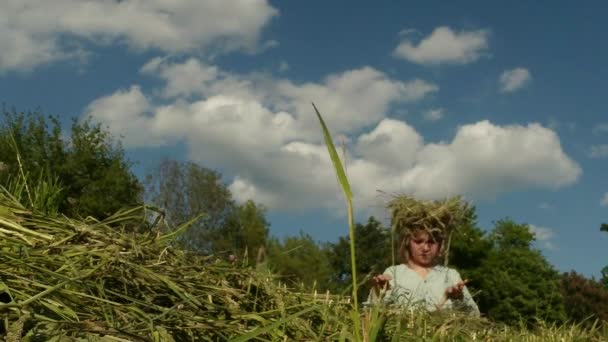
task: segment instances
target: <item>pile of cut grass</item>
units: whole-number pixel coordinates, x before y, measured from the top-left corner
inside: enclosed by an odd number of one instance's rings
[[[102,222],[84,222],[63,217],[53,218],[29,212],[4,191],[0,195],[0,303],[0,313],[3,319],[3,329],[7,339],[19,340],[22,335],[29,340],[72,340],[76,338],[141,341],[227,340],[289,317],[291,326],[281,332],[287,337],[317,337],[316,326],[312,321],[305,322],[297,317],[307,312],[309,318],[314,318],[313,309],[319,308],[312,302],[306,301],[276,285],[269,275],[246,268],[240,268],[228,262],[187,252],[171,246],[172,239],[177,233],[162,235],[153,231],[143,234],[125,232],[125,224],[141,217],[142,207],[119,213]],[[261,337],[272,338],[278,329],[270,329],[266,332],[254,332]],[[178,228],[177,232],[187,228],[187,224]]]
[[[412,230],[422,230],[427,232],[432,235],[438,235],[445,239],[453,229],[463,223],[466,218],[466,214],[469,209],[468,204],[459,196],[443,200],[427,201],[423,201],[407,195],[399,195],[394,197],[386,204],[387,208],[390,212],[392,225],[395,232],[403,235]]]
[[[27,211],[5,191],[0,191],[0,312],[3,330],[0,334],[6,341],[311,341],[357,340],[358,335],[366,341],[476,340],[489,341],[606,341],[608,331],[597,328],[584,328],[577,326],[541,327],[533,331],[508,327],[453,312],[421,313],[395,311],[379,306],[363,309],[355,326],[350,305],[335,299],[331,302],[297,293],[279,285],[269,272],[236,265],[213,257],[194,254],[172,246],[172,239],[189,225],[180,226],[174,233],[163,235],[154,230],[147,233],[133,233],[126,227],[137,219],[141,219],[143,207],[119,213],[102,222],[73,220],[65,217],[51,217]],[[357,326],[361,329],[358,334],[353,333]]]

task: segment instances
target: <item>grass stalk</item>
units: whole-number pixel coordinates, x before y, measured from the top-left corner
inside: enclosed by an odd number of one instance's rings
[[[354,219],[352,201],[352,194],[349,182],[335,147],[333,143],[331,135],[320,113],[313,102],[312,105],[318,118],[323,131],[324,139],[338,179],[344,193],[346,202],[348,219],[350,243],[351,264],[352,282],[353,310],[354,335],[356,340],[360,341],[358,300],[357,291],[357,274],[356,267]]]

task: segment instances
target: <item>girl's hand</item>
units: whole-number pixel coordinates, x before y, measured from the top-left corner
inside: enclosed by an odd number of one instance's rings
[[[465,286],[469,279],[465,279],[465,280],[458,283],[446,289],[445,294],[446,299],[462,299],[463,295],[463,290]]]
[[[465,286],[469,279],[465,279],[465,280],[458,283],[452,286],[447,288],[444,294],[443,298],[437,306],[438,309],[441,309],[448,299],[462,299],[463,297],[463,290]]]
[[[389,289],[390,287],[390,280],[393,278],[389,275],[385,274],[375,275],[371,280],[372,286],[377,289],[385,289],[383,288]]]

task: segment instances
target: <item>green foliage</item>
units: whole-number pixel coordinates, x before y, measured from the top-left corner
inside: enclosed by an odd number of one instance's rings
[[[608,265],[607,265],[601,270],[602,276],[601,282],[608,290]],[[602,223],[599,231],[608,232],[608,224],[604,223]]]
[[[467,278],[469,273],[479,269],[493,246],[491,241],[487,237],[482,230],[475,226],[474,219],[471,219],[468,223],[458,228],[453,238],[450,250],[450,264],[461,272],[462,276]],[[474,283],[475,277],[469,279]]]
[[[374,217],[370,217],[365,225],[358,223],[355,226],[355,234],[357,237],[357,243],[355,247],[355,252],[357,256],[357,272],[358,276],[357,283],[364,281],[366,277],[381,273],[392,263],[390,229],[382,226]],[[350,288],[352,283],[350,257],[350,241],[348,236],[341,236],[336,243],[328,244],[328,256],[330,264],[332,268],[331,281],[331,288],[333,292],[342,293]],[[367,296],[366,291],[360,291],[358,300],[363,301]]]
[[[143,188],[138,179],[130,172],[131,163],[127,161],[120,143],[114,143],[108,131],[103,130],[99,124],[93,124],[89,119],[82,122],[73,121],[71,129],[71,140],[66,156],[65,163],[58,172],[60,177],[66,184],[68,196],[68,201],[72,199],[71,204],[65,208],[67,212],[80,217],[92,216],[96,218],[105,218],[126,206],[132,206],[142,202],[142,194]]]
[[[562,322],[566,320],[566,315],[562,296],[559,287],[559,276],[557,272],[538,251],[530,248],[534,238],[527,225],[516,223],[510,220],[498,221],[488,240],[492,242],[492,247],[478,270],[478,286],[481,291],[476,299],[482,312],[486,314],[490,319],[511,324],[522,322],[532,326],[538,319],[550,322]]]
[[[109,133],[89,119],[79,122],[75,118],[72,123],[70,134],[64,134],[58,119],[52,116],[46,117],[39,113],[20,113],[3,110],[0,128],[0,158],[4,171],[0,173],[0,184],[7,186],[15,186],[16,182],[26,182],[41,192],[36,200],[30,195],[29,203],[33,205],[34,200],[45,204],[50,207],[56,206],[58,211],[74,217],[83,217],[92,216],[98,219],[104,219],[124,207],[140,204],[142,187],[130,170],[131,164],[126,158],[120,144],[114,142]]]
[[[472,294],[477,301],[478,293],[483,287],[482,281],[486,276],[483,272],[482,267],[493,247],[493,244],[483,231],[475,225],[475,219],[474,209],[471,209],[465,224],[459,227],[453,237],[449,253],[450,266],[458,270],[463,279],[468,279],[467,287]],[[490,292],[491,289],[484,289]]]
[[[244,262],[248,265],[253,265],[255,262],[263,260],[269,233],[269,224],[266,219],[265,215],[266,211],[264,207],[249,199],[248,201],[236,207],[228,219],[224,227],[217,229],[213,241],[213,250],[217,252],[224,252],[229,251],[236,255],[243,256],[247,258]]]
[[[201,214],[205,215],[192,225],[190,229],[182,235],[179,241],[188,249],[211,254],[213,250],[213,239],[222,236],[218,230],[226,225],[229,219],[233,217],[236,205],[228,188],[221,180],[221,174],[216,171],[202,167],[192,162],[180,162],[169,159],[163,159],[158,166],[146,179],[147,197],[156,205],[165,210],[167,220],[170,226],[177,226]]]
[[[206,254],[213,253],[229,253],[241,256],[247,255],[246,264],[253,264],[256,259],[258,253],[263,253],[269,234],[268,230],[269,224],[265,217],[267,209],[251,200],[240,205],[236,204],[226,184],[222,182],[222,178],[219,172],[201,166],[193,162],[181,162],[170,159],[163,159],[154,171],[146,177],[146,197],[156,205],[164,210],[169,226],[176,226],[200,216],[178,240],[185,248]]]
[[[324,291],[328,289],[329,278],[332,272],[331,266],[326,256],[326,252],[325,248],[313,240],[310,235],[300,232],[299,236],[292,236],[284,238],[281,242],[278,238],[272,238],[268,244],[268,265],[279,277],[281,281],[288,284],[293,287],[301,287],[309,289],[315,286],[317,290]]]
[[[603,324],[608,324],[608,289],[604,287],[601,283],[592,279],[588,279],[573,271],[562,274],[561,285],[561,290],[564,297],[566,311],[569,319],[575,322],[585,322],[590,325],[597,319],[603,321]]]

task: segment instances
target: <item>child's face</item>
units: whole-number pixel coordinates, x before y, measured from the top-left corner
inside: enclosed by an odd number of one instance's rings
[[[420,266],[426,267],[430,267],[433,263],[439,252],[440,247],[438,242],[433,239],[428,233],[424,232],[419,232],[411,237],[409,244],[409,260],[414,263]]]

